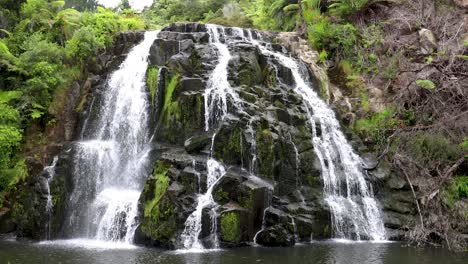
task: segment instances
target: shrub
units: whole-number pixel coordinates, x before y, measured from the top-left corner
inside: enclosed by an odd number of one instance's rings
[[[456,144],[451,143],[444,135],[440,134],[432,134],[425,132],[420,132],[407,139],[407,147],[413,158],[420,164],[424,166],[426,164],[431,164],[434,162],[443,162],[452,161],[460,157],[462,150],[460,146]]]
[[[355,131],[360,135],[365,138],[369,138],[374,142],[379,145],[383,145],[387,143],[388,137],[390,133],[398,126],[398,120],[394,116],[395,112],[393,108],[388,108],[381,112],[375,114],[368,118],[358,120],[355,125]]]
[[[459,176],[453,178],[443,192],[443,197],[446,204],[450,207],[454,207],[455,203],[460,200],[466,198],[468,198],[468,176]]]
[[[78,59],[82,62],[88,58],[93,54],[99,49],[104,47],[104,43],[99,41],[96,36],[96,33],[92,27],[88,26],[80,29],[76,31],[72,38],[68,41],[66,46],[67,54],[71,57]]]
[[[330,10],[331,13],[342,17],[346,17],[350,15],[354,14],[360,11],[367,5],[368,1],[369,0],[332,0],[332,4],[329,6]]]

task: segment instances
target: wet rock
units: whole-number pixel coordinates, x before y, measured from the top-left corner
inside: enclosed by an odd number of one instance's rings
[[[292,246],[296,243],[295,242],[294,236],[283,227],[281,226],[273,226],[275,227],[270,227],[260,232],[257,236],[257,243],[263,246],[272,247],[283,247]]]
[[[212,135],[208,134],[201,134],[203,135],[199,135],[193,136],[186,140],[184,144],[185,150],[189,153],[194,153],[199,152],[203,149],[211,144],[212,139]]]

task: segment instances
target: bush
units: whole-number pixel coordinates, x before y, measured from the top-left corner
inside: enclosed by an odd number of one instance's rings
[[[13,100],[17,100],[21,96],[21,92],[15,91],[0,91],[0,192],[9,186],[9,184],[17,177],[13,177],[17,174],[8,171],[13,161],[14,154],[16,149],[20,144],[22,139],[22,131],[19,127],[20,121],[20,117],[18,111],[12,107],[10,105]]]
[[[463,199],[468,198],[468,176],[459,176],[454,178],[453,178],[445,189],[444,188],[443,194],[444,200],[447,205],[452,208],[455,204],[458,201]]]
[[[66,46],[67,54],[71,57],[75,58],[83,62],[85,60],[95,53],[99,49],[104,47],[104,43],[99,41],[96,36],[96,33],[92,27],[88,26],[80,29],[76,31],[72,38],[68,41]]]
[[[362,137],[371,139],[374,142],[379,145],[383,145],[387,143],[388,137],[393,130],[397,128],[399,121],[394,116],[395,112],[393,108],[388,108],[381,112],[376,113],[369,118],[365,119],[361,119],[356,122],[355,127],[355,131]]]
[[[329,7],[331,13],[342,17],[346,17],[356,13],[360,11],[367,5],[368,1],[369,0],[332,0],[332,4]]]
[[[432,134],[424,132],[420,132],[407,139],[407,147],[411,155],[415,160],[417,162],[423,166],[428,164],[430,165],[435,162],[442,162],[453,161],[459,158],[462,154],[462,150],[460,146],[456,144],[451,143],[444,135],[440,134]]]
[[[315,17],[315,22],[308,25],[308,38],[311,44],[318,50],[326,50],[331,56],[352,57],[355,55],[354,49],[358,43],[357,29],[351,24],[337,24],[331,23],[328,17],[323,16]]]

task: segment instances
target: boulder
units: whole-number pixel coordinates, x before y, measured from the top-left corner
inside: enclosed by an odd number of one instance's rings
[[[419,36],[419,43],[421,48],[421,52],[424,54],[428,55],[433,53],[437,51],[437,47],[438,45],[437,40],[434,34],[431,30],[424,28],[423,28],[418,32]]]

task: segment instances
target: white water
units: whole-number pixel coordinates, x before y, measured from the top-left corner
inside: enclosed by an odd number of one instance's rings
[[[208,32],[210,36],[210,43],[218,50],[218,62],[210,77],[207,88],[204,93],[205,105],[205,130],[208,131],[223,121],[229,110],[228,102],[232,103],[232,105],[237,111],[242,109],[241,101],[237,93],[233,90],[228,81],[228,64],[232,57],[226,44],[221,42],[226,35],[223,27],[219,27],[215,25],[207,25]],[[181,236],[185,250],[189,250],[190,252],[203,250],[204,248],[199,238],[202,228],[202,219],[203,209],[211,206],[212,218],[212,222],[211,233],[213,237],[213,247],[218,249],[219,245],[217,234],[217,205],[214,200],[212,194],[214,188],[217,182],[223,177],[226,172],[224,166],[217,161],[212,156],[216,133],[213,133],[210,153],[210,157],[207,162],[207,190],[205,194],[198,195],[196,210],[186,219],[184,231]]]
[[[183,241],[183,245],[185,249],[204,249],[204,247],[199,239],[199,236],[202,230],[202,217],[203,209],[209,206],[216,206],[212,195],[213,189],[221,177],[225,174],[225,170],[223,166],[218,162],[211,158],[207,162],[207,190],[205,194],[198,195],[197,204],[196,210],[188,217],[185,223],[185,227],[183,232],[181,236]],[[216,241],[214,247],[217,248]]]
[[[325,199],[331,210],[334,230],[336,238],[343,238],[360,240],[361,238],[379,241],[387,239],[380,211],[363,175],[363,161],[353,150],[340,129],[339,123],[330,107],[324,102],[305,80],[301,73],[299,63],[281,53],[271,51],[263,46],[252,37],[252,33],[249,29],[248,35],[251,42],[258,47],[264,55],[273,57],[283,65],[291,70],[295,83],[295,92],[301,95],[309,112],[309,119],[312,125],[313,140],[314,150],[320,161],[324,183],[324,193]],[[320,136],[317,135],[317,122],[322,132]]]
[[[227,46],[221,42],[221,38],[225,36],[224,28],[208,24],[207,27],[211,44],[215,46],[219,54],[218,59],[218,63],[212,73],[208,83],[208,87],[205,91],[204,97],[205,103],[205,129],[207,131],[219,122],[221,122],[228,112],[228,100],[231,99],[230,101],[236,109],[241,110],[241,101],[238,95],[232,88],[227,79],[228,73],[228,64],[231,59],[232,58]]]
[[[138,201],[147,171],[149,148],[149,104],[145,84],[145,75],[148,64],[147,60],[150,48],[159,32],[147,32],[143,41],[132,49],[118,70],[113,73],[109,80],[101,102],[99,116],[95,122],[100,125],[96,131],[91,131],[91,138],[85,141],[78,142],[75,147],[74,168],[73,174],[75,188],[69,200],[68,230],[69,236],[80,239],[69,243],[88,242],[94,240],[100,241],[91,243],[98,246],[104,243],[106,248],[109,242],[118,242],[115,247],[132,243],[135,230],[137,226],[136,219]]]
[[[46,237],[47,240],[51,239],[51,230],[53,211],[53,202],[52,197],[53,199],[51,192],[50,185],[53,180],[55,176],[55,168],[58,160],[58,156],[55,156],[51,165],[44,168],[44,170],[48,173],[47,186],[47,195],[46,212],[48,217],[46,225],[47,232]]]
[[[258,245],[257,242],[257,238],[260,233],[265,230],[266,226],[266,222],[265,220],[267,211],[268,211],[270,207],[269,207],[265,208],[265,209],[263,213],[262,220],[262,226],[260,230],[254,235],[253,241],[254,245]]]

